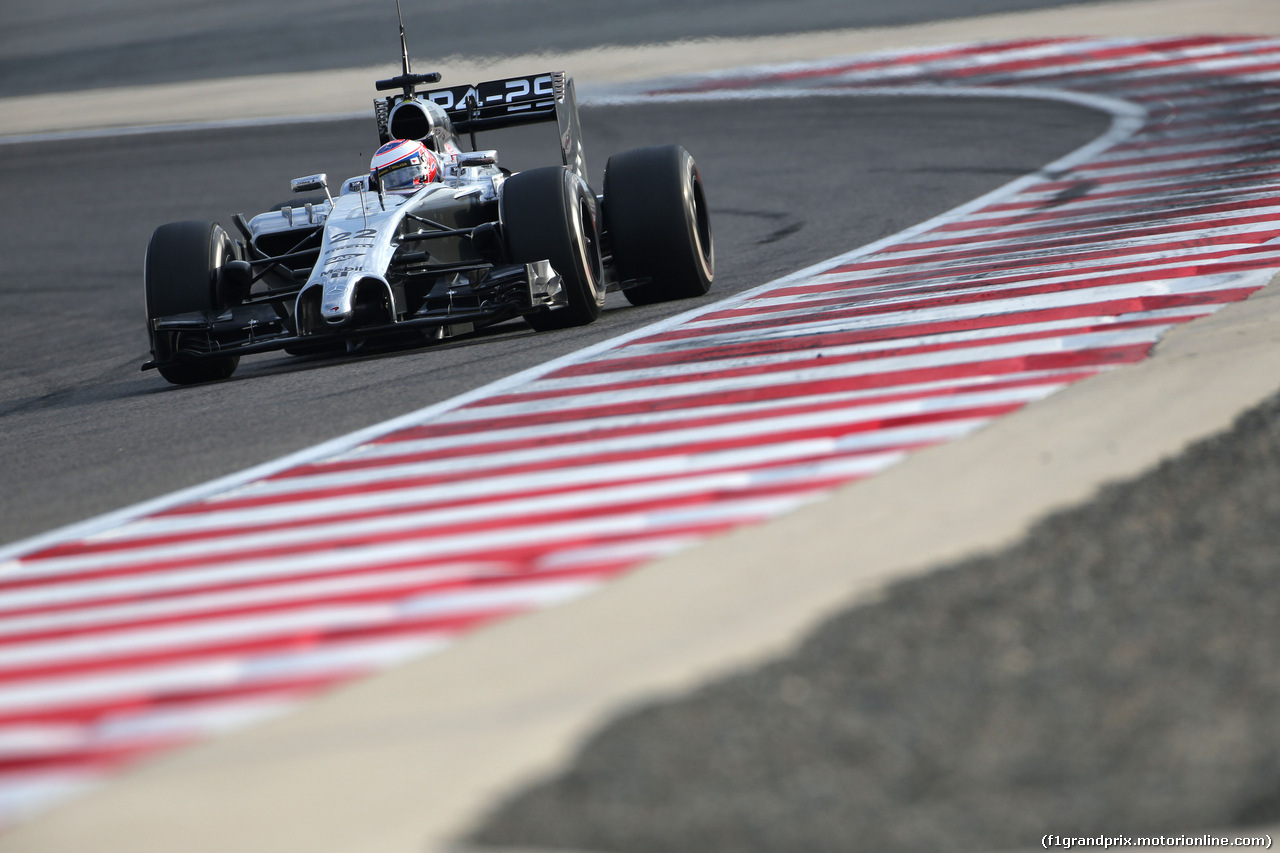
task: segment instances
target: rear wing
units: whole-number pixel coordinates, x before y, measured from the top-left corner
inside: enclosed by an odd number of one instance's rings
[[[563,72],[550,72],[436,89],[417,93],[417,97],[430,99],[446,111],[457,133],[468,134],[539,122],[557,122],[563,163],[586,180],[586,171],[576,97],[573,80]],[[382,125],[385,111],[379,110],[379,120]]]
[[[562,71],[483,82],[476,85],[464,85],[435,89],[420,93],[443,107],[449,115],[459,133],[493,129],[527,123],[553,120],[557,101],[563,101],[565,90],[569,80]]]

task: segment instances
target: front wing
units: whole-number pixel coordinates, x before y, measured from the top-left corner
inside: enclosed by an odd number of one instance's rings
[[[567,303],[559,276],[546,260],[525,265],[481,266],[470,268],[483,272],[475,286],[458,286],[421,300],[414,310],[390,322],[356,322],[299,335],[293,303],[299,290],[279,290],[251,297],[220,312],[193,312],[156,318],[151,323],[152,335],[171,335],[173,363],[286,349],[297,352],[328,351],[340,348],[355,349],[367,341],[382,340],[408,344],[435,341],[469,333],[479,328]],[[141,366],[144,371],[161,365],[154,359]]]

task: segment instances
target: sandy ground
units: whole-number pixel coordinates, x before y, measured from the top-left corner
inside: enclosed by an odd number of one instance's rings
[[[1255,824],[1280,820],[1280,633],[1273,628],[1280,603],[1275,577],[1280,543],[1280,400],[1274,398],[1225,435],[1216,436],[1139,479],[1109,488],[1082,507],[1051,516],[1013,547],[895,585],[881,598],[840,614],[813,631],[793,654],[624,716],[599,732],[555,781],[525,792],[496,813],[477,834],[488,843],[546,848],[675,853],[970,851],[1014,848],[1049,833],[1078,837],[1199,835],[1212,826],[1215,838],[1261,834]]]
[[[891,471],[766,528],[747,530],[643,569],[579,603],[506,623],[467,639],[453,650],[346,689],[284,720],[167,757],[50,816],[21,827],[0,842],[3,851],[219,850],[400,851],[444,850],[504,796],[563,767],[583,738],[616,712],[686,691],[726,673],[796,648],[812,627],[848,606],[880,596],[889,582],[1014,544],[1044,515],[1088,499],[1104,484],[1148,471],[1194,442],[1220,432],[1275,391],[1280,368],[1280,294],[1274,285],[1254,298],[1171,334],[1144,364],[1083,382],[958,443],[919,453]],[[1271,0],[1146,0],[927,26],[545,58],[545,64],[569,67],[583,84],[624,84],[660,65],[670,74],[932,44],[1038,35],[1146,35],[1205,32],[1280,33],[1280,5]],[[289,78],[223,82],[163,89],[98,92],[92,109],[75,118],[79,127],[273,116],[279,107],[242,100],[243,91],[290,91]],[[368,109],[368,72],[335,72],[324,101],[289,100],[295,114]],[[11,135],[68,130],[41,99],[0,102],[0,126]],[[498,74],[529,62],[517,59],[480,69],[446,65],[451,78]],[[933,520],[927,538],[912,521],[922,516]],[[431,697],[429,714],[403,712]]]

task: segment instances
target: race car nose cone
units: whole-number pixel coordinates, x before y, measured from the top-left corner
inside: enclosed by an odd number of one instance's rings
[[[324,288],[320,314],[328,325],[335,326],[341,325],[349,321],[354,315],[354,298],[355,280],[343,280],[327,283]]]

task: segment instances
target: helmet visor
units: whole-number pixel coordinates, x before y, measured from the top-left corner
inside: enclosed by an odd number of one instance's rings
[[[423,182],[424,171],[421,158],[416,155],[412,157],[390,165],[378,171],[377,179],[384,190],[393,191],[413,188]]]

